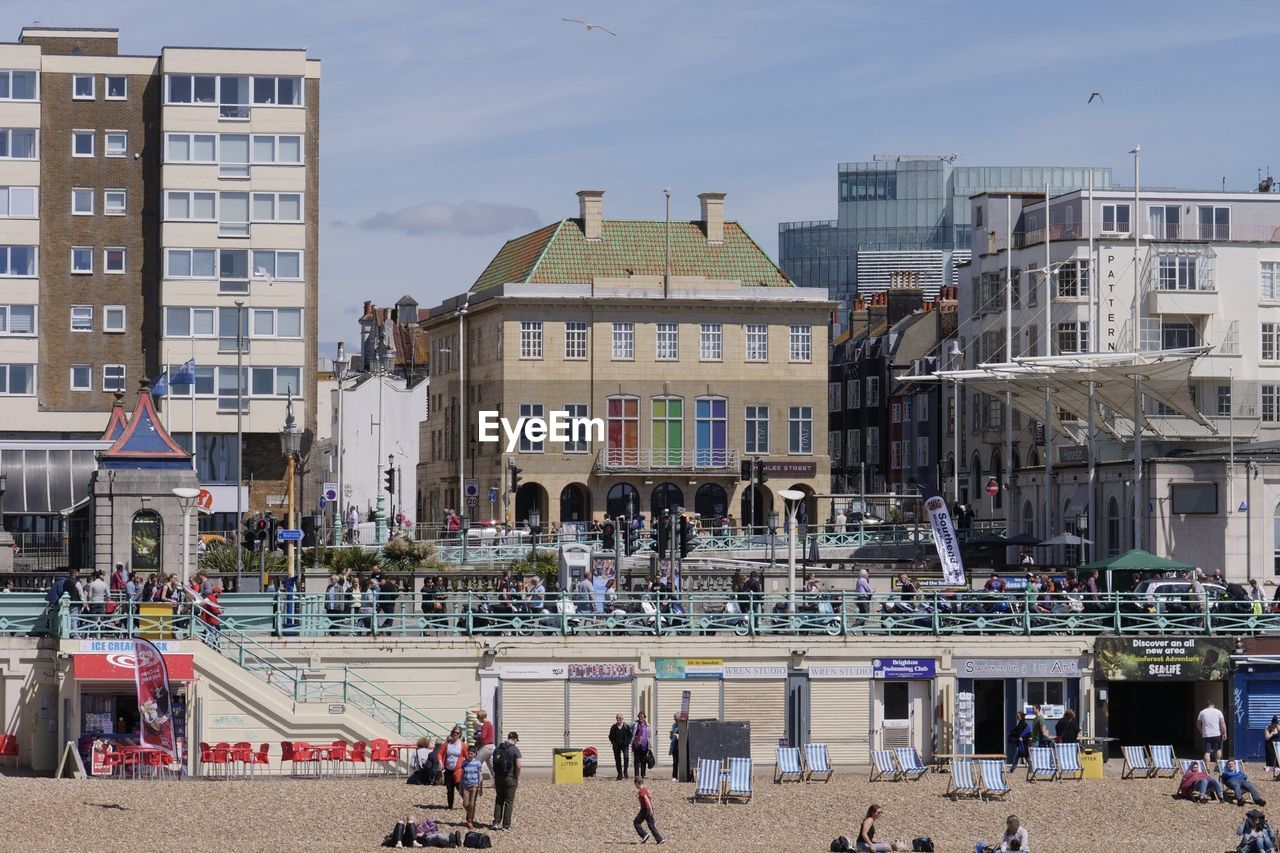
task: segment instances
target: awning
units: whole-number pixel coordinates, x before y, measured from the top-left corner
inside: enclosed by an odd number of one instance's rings
[[[79,441],[59,443],[6,442],[0,446],[0,468],[7,476],[7,487],[0,501],[0,510],[5,514],[53,514],[62,512],[82,501],[89,493],[90,480],[96,467],[95,455],[106,443]]]
[[[74,654],[73,659],[73,673],[78,680],[100,681],[125,681],[133,683],[135,679],[135,659],[132,651],[109,654]],[[168,654],[163,656],[167,666],[170,680],[177,681],[189,681],[194,679],[193,654]]]

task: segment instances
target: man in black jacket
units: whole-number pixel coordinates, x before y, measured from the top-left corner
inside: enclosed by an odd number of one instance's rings
[[[616,779],[621,780],[628,777],[631,740],[633,736],[633,727],[624,721],[623,715],[617,714],[615,723],[611,728],[608,735],[613,751],[617,773]]]

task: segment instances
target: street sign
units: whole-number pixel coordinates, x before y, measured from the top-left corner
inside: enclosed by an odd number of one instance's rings
[[[477,507],[478,501],[478,496],[474,495],[467,495],[467,503],[468,507],[473,508]]]
[[[988,481],[986,485],[986,493],[990,496],[995,496],[999,491],[999,486],[996,480],[993,478]]]
[[[293,541],[301,541],[303,537],[303,531],[299,529],[281,528],[277,530],[277,540],[282,542]]]
[[[497,499],[497,490],[491,487],[488,492],[488,502],[492,503],[496,503]]]
[[[199,511],[206,513],[211,513],[213,505],[213,495],[208,489],[200,488],[196,500],[196,505]]]
[[[325,499],[330,502],[336,501],[338,493],[337,483],[327,482],[323,484],[322,492]]]
[[[466,478],[464,481],[464,493],[466,497],[470,499],[477,498],[479,493],[479,484],[477,478]]]
[[[1243,512],[1247,511],[1248,507],[1247,502],[1242,501],[1239,506],[1238,512]]]
[[[329,501],[322,495],[319,500],[319,508],[323,510],[328,506]]]

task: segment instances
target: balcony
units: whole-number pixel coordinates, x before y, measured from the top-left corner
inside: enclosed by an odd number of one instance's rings
[[[1152,315],[1163,315],[1210,316],[1218,313],[1218,291],[1211,289],[1165,289],[1157,288],[1148,291],[1146,311]]]
[[[602,450],[596,460],[595,470],[597,474],[652,473],[676,473],[739,474],[739,451],[726,449],[666,450],[656,449],[615,449]]]

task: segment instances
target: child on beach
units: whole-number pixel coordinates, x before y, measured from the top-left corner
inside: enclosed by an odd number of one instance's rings
[[[469,756],[462,766],[462,773],[461,784],[467,829],[474,829],[475,811],[479,795],[481,791],[481,772],[482,764],[477,754]]]
[[[656,827],[655,816],[652,799],[649,790],[645,787],[643,779],[638,775],[633,777],[639,803],[639,812],[632,823],[643,844],[648,841],[649,835],[645,833],[644,825],[647,824],[648,829],[657,844],[663,844],[663,837]]]

